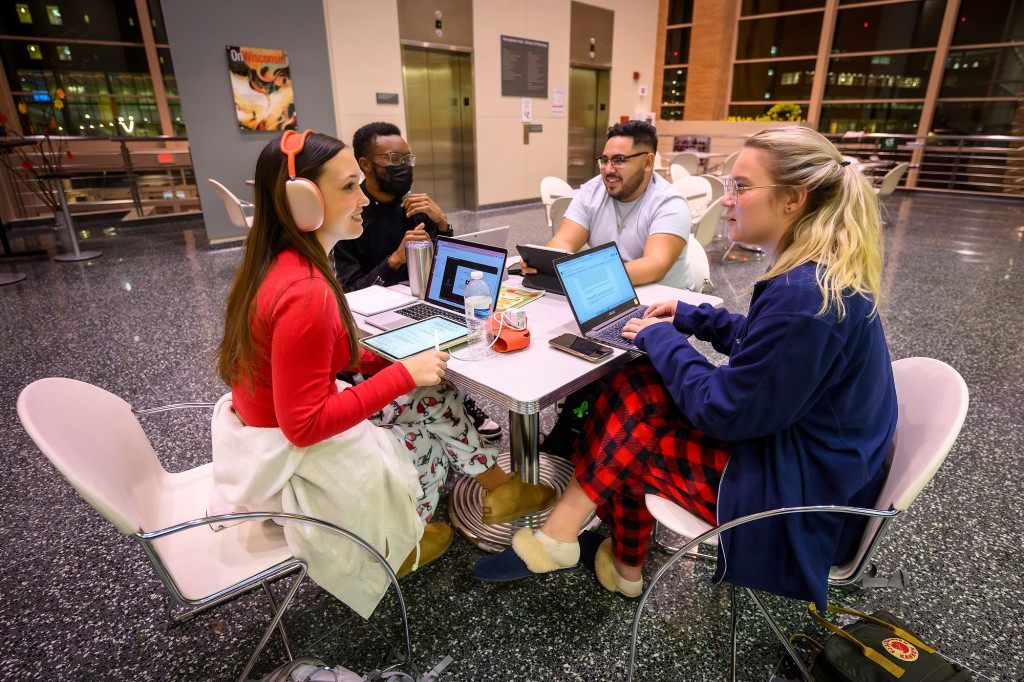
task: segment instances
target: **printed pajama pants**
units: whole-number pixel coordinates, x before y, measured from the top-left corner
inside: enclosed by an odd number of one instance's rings
[[[420,387],[393,401],[369,419],[376,425],[391,431],[418,470],[423,496],[417,502],[417,512],[425,524],[430,522],[437,507],[441,489],[451,468],[471,476],[480,475],[497,462],[498,448],[481,437],[466,414],[458,391],[449,383],[443,382],[437,386]]]

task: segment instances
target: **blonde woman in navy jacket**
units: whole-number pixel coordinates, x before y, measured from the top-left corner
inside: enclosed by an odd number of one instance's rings
[[[881,284],[882,242],[877,198],[868,182],[823,136],[804,127],[767,130],[746,140],[722,199],[731,239],[760,245],[770,257],[768,271],[755,282],[747,315],[671,301],[653,305],[642,319],[631,320],[622,334],[647,352],[649,364],[627,367],[602,395],[577,444],[575,477],[540,532],[520,531],[506,552],[479,560],[473,574],[484,580],[504,582],[537,573],[572,569],[596,555],[596,572],[603,586],[630,598],[642,593],[641,569],[653,520],[642,502],[645,492],[666,496],[713,524],[779,507],[821,504],[872,506],[883,482],[885,457],[895,429],[897,409],[890,359],[878,311]],[[859,517],[795,515],[764,520],[723,533],[715,578],[825,604],[829,568],[849,555],[854,537],[863,522]],[[589,533],[576,537],[594,507],[613,533],[600,544]],[[690,333],[730,357],[728,364],[716,368],[689,344]]]

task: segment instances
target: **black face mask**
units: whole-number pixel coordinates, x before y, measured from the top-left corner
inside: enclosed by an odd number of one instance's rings
[[[391,196],[398,198],[404,197],[411,189],[413,182],[413,167],[406,164],[389,166],[384,168],[386,175],[383,181],[378,174],[377,179],[383,192]]]

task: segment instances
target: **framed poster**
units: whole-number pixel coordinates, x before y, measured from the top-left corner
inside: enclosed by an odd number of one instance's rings
[[[237,118],[240,129],[258,131],[266,130],[273,131],[296,129],[297,125],[292,83],[287,52],[283,50],[264,49],[235,46],[226,46],[231,85]]]

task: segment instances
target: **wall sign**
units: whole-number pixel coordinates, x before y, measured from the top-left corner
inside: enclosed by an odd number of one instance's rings
[[[549,42],[540,41],[501,35],[501,70],[502,96],[547,98]]]
[[[399,97],[398,93],[382,93],[378,92],[376,95],[376,104],[391,104],[395,105],[399,104]]]

